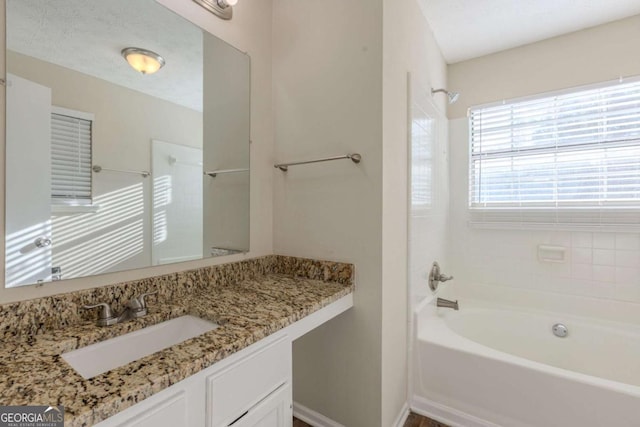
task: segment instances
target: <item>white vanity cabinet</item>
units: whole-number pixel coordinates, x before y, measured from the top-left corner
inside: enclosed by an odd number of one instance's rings
[[[99,427],[292,427],[292,342],[303,335],[347,310],[353,306],[353,295],[349,294],[275,333],[186,379],[99,423]]]
[[[264,418],[254,414],[265,412],[269,414],[269,409],[278,407],[283,402],[288,402],[288,408],[292,405],[291,384],[291,360],[292,356],[291,341],[285,336],[268,345],[254,351],[244,359],[212,374],[207,376],[206,382],[207,416],[206,427],[226,427],[231,425],[277,427],[289,426],[291,422],[284,424],[246,423],[245,419]]]
[[[291,338],[286,334],[275,334],[168,388],[98,424],[101,427],[291,427],[292,420],[291,355],[292,357]]]

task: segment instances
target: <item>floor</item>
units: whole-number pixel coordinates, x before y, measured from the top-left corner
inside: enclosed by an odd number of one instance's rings
[[[446,425],[434,420],[412,413],[411,413],[405,422],[404,427],[448,427]]]
[[[449,427],[444,424],[440,423],[436,421],[413,413],[411,413],[405,422],[404,427]],[[294,417],[293,423],[293,427],[313,427],[308,424],[295,418]]]

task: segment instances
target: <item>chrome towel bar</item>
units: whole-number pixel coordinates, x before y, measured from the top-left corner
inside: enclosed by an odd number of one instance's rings
[[[225,169],[210,171],[206,171],[205,170],[204,175],[208,175],[211,177],[215,177],[219,174],[235,173],[242,172],[247,172],[250,170],[247,168],[240,168],[238,169]]]
[[[294,162],[277,164],[273,166],[285,172],[288,171],[288,167],[291,166],[329,161],[345,159],[350,159],[356,164],[361,162],[362,156],[356,152],[352,154],[346,154],[346,155],[330,157],[317,159],[306,161]]]
[[[126,170],[118,169],[104,168],[98,165],[94,165],[92,168],[93,172],[98,173],[102,171],[107,171],[123,173],[138,174],[140,175],[144,178],[146,178],[152,174],[148,171],[140,171]]]

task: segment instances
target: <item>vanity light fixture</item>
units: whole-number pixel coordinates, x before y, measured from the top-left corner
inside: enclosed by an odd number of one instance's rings
[[[157,53],[144,49],[132,47],[127,47],[121,51],[121,54],[133,69],[143,74],[152,74],[156,72],[165,65],[165,59]]]
[[[449,100],[449,104],[451,104],[455,103],[458,99],[460,95],[459,93],[455,92],[451,92],[445,89],[433,89],[432,87],[431,92],[432,95],[436,93],[441,92],[447,94]]]
[[[227,20],[231,20],[233,15],[233,8],[238,2],[238,0],[192,0],[197,3],[212,13],[221,18]]]

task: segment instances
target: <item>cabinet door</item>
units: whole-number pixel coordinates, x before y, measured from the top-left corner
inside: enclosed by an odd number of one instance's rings
[[[226,427],[230,425],[242,415],[278,390],[291,383],[291,342],[288,337],[284,336],[276,341],[255,349],[243,359],[207,377],[207,427]]]
[[[180,391],[172,396],[157,403],[150,407],[141,408],[138,405],[128,409],[129,413],[133,412],[134,415],[124,416],[128,413],[117,414],[121,416],[111,418],[99,424],[100,427],[185,427],[193,425],[193,419],[191,425],[189,422],[189,412],[187,395],[184,391]]]
[[[291,388],[290,383],[286,383],[252,408],[229,426],[236,427],[292,427]]]

